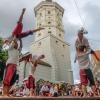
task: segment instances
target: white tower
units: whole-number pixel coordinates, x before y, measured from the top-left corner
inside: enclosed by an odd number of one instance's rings
[[[45,0],[47,1],[43,1],[35,7],[36,24],[37,27],[43,27],[46,29],[39,32],[36,35],[35,39],[36,41],[39,40],[44,37],[48,35],[49,34],[51,34],[55,36],[59,39],[63,41],[64,41],[64,31],[62,22],[63,12],[64,14],[64,9],[59,5],[55,2],[52,2],[52,0]]]
[[[35,54],[45,54],[46,58],[44,60],[50,64],[51,64],[52,67],[42,66],[39,65],[35,74],[37,78],[41,78],[54,81],[64,81],[68,82],[72,84],[73,82],[73,73],[71,69],[71,65],[70,56],[69,47],[70,45],[64,41],[64,29],[62,21],[63,13],[64,15],[64,10],[58,3],[54,2],[51,0],[46,0],[41,2],[36,6],[34,10],[35,10],[36,23],[36,27],[42,27],[46,29],[40,31],[36,33],[35,40],[32,44],[30,48],[30,52],[34,53]]]

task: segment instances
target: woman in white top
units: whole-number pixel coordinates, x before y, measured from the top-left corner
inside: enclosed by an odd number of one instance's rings
[[[3,82],[3,95],[5,96],[9,96],[9,91],[11,84],[12,79],[14,76],[15,72],[17,68],[16,67],[19,60],[19,55],[18,44],[16,39],[14,36],[13,40],[9,41],[6,42],[7,46],[8,44],[8,50],[7,48],[8,52],[8,59],[6,63],[6,69]]]

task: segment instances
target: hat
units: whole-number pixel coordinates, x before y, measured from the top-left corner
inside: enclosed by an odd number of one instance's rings
[[[89,32],[87,30],[82,27],[80,28],[82,29],[78,30],[78,34],[83,33],[83,34],[87,34]]]

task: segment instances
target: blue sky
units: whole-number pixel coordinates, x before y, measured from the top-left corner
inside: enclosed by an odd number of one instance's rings
[[[74,78],[75,80],[79,79],[78,68],[77,63],[75,64],[73,63],[73,59],[75,54],[74,43],[77,36],[77,32],[80,27],[81,27],[84,21],[85,25],[84,25],[88,31],[88,33],[86,36],[89,40],[91,47],[96,50],[100,49],[100,44],[99,46],[100,40],[100,0],[75,0],[77,3],[78,9],[80,10],[77,10],[77,8],[75,4],[74,0],[52,0],[60,4],[64,9],[65,10],[63,18],[63,21],[65,33],[65,41],[69,42],[71,46],[70,47],[72,67],[74,71]],[[25,14],[23,22],[24,24],[24,31],[28,29],[31,29],[35,27],[35,23],[34,8],[39,2],[44,1],[42,0],[2,0],[2,1],[0,0],[0,36],[5,37],[9,36],[11,33],[14,27],[15,26],[22,8],[26,7],[25,8],[27,9]],[[28,46],[32,43],[34,35],[33,37],[30,36],[22,41],[24,41],[24,49],[22,50],[26,51]],[[80,13],[82,20],[81,20],[78,12],[80,12]]]

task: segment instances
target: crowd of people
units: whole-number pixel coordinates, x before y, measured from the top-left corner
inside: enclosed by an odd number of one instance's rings
[[[82,97],[84,96],[84,92],[82,90],[82,85],[79,83],[75,85],[70,85],[69,83],[61,82],[55,83],[47,81],[41,80],[40,80],[36,82],[34,87],[33,90],[34,88],[33,95],[32,94],[33,98],[35,96],[39,96],[52,97],[67,96]],[[20,85],[17,79],[15,83],[12,87],[9,92],[10,96],[19,97],[31,96],[30,95],[30,90],[28,84],[28,80],[23,80],[23,83],[21,84]],[[100,81],[96,81],[96,83],[95,88],[92,89],[91,87],[87,86],[86,89],[86,95],[87,97],[100,96]],[[2,88],[1,91],[0,93],[2,93]]]

